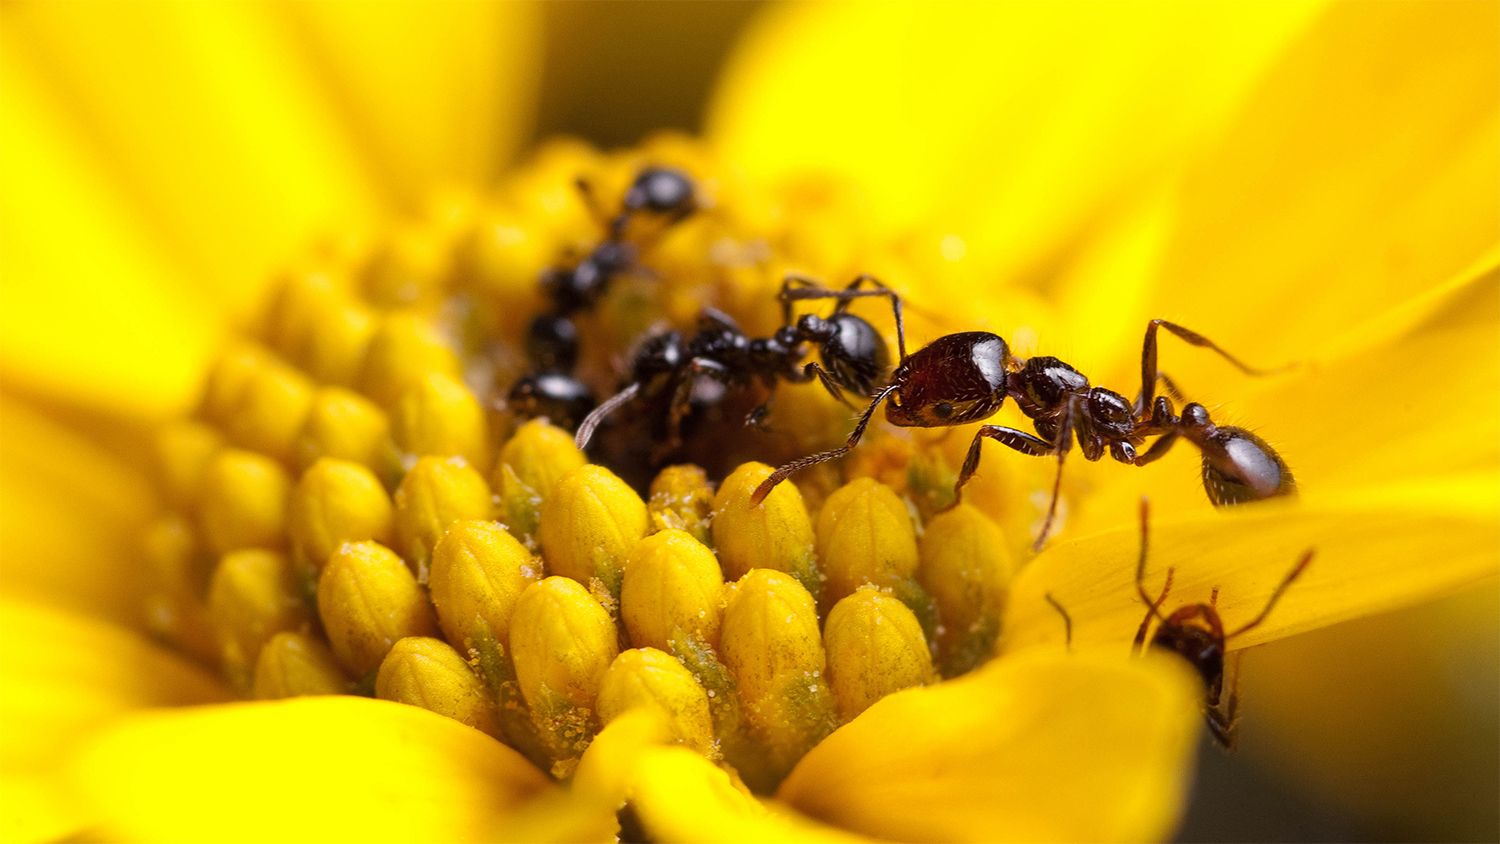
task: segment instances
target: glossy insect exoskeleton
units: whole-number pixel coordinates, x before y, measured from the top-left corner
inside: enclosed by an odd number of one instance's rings
[[[711,310],[703,313],[695,334],[688,339],[675,331],[657,335],[645,341],[635,355],[628,383],[617,394],[604,402],[577,429],[578,446],[586,448],[599,424],[624,404],[636,400],[666,404],[665,451],[679,445],[682,420],[693,410],[693,395],[704,380],[721,386],[720,394],[758,381],[771,391],[782,381],[802,383],[816,378],[828,392],[843,402],[845,390],[867,398],[887,375],[890,357],[883,338],[866,320],[848,311],[851,300],[872,295],[891,299],[898,324],[902,321],[899,301],[891,290],[872,277],[860,276],[842,290],[828,290],[800,276],[785,278],[779,297],[783,305],[783,326],[768,338],[750,338],[727,315]],[[810,298],[836,298],[838,302],[827,318],[808,313],[793,320],[792,302]],[[769,411],[769,400],[749,413],[747,424],[760,425]],[[802,362],[810,345],[817,349],[820,362]]]
[[[533,319],[527,329],[526,348],[532,371],[513,384],[506,397],[506,407],[522,417],[546,416],[557,424],[571,428],[580,423],[594,407],[593,391],[571,374],[579,355],[579,332],[574,318],[579,312],[595,307],[617,275],[635,268],[641,247],[667,228],[694,213],[698,206],[694,184],[683,172],[667,167],[648,167],[640,171],[623,197],[619,212],[611,217],[600,212],[587,182],[579,180],[578,187],[604,225],[607,236],[572,268],[553,268],[542,274],[541,286],[550,304],[549,309]],[[646,219],[656,226],[649,232],[633,232],[632,227]]]
[[[1212,590],[1209,602],[1185,605],[1164,616],[1160,610],[1172,587],[1174,569],[1168,568],[1162,591],[1154,601],[1148,594],[1144,581],[1148,550],[1149,507],[1143,499],[1141,506],[1141,543],[1136,575],[1137,593],[1148,609],[1134,640],[1136,648],[1160,648],[1179,655],[1191,664],[1202,680],[1205,688],[1205,717],[1211,733],[1224,748],[1232,749],[1235,742],[1238,707],[1237,683],[1238,653],[1226,660],[1227,643],[1263,623],[1285,591],[1310,563],[1315,553],[1310,549],[1305,552],[1275,589],[1260,612],[1236,629],[1226,632],[1217,607],[1218,587]],[[1158,623],[1148,642],[1147,635],[1153,620]]]
[[[1008,396],[1031,421],[1037,434],[989,424],[977,430],[955,485],[954,505],[961,499],[961,490],[978,468],[983,439],[992,439],[1016,451],[1035,456],[1054,455],[1059,462],[1048,513],[1035,546],[1041,548],[1055,515],[1063,460],[1075,441],[1086,459],[1094,462],[1107,453],[1118,462],[1141,466],[1161,458],[1180,437],[1194,444],[1203,455],[1203,486],[1214,505],[1225,505],[1295,493],[1295,482],[1283,459],[1263,440],[1242,428],[1215,425],[1203,405],[1189,402],[1176,414],[1171,398],[1154,394],[1159,380],[1176,396],[1176,388],[1157,368],[1157,332],[1161,327],[1193,345],[1209,348],[1248,374],[1260,374],[1201,335],[1161,319],[1148,322],[1142,353],[1142,387],[1134,403],[1118,392],[1093,385],[1072,366],[1054,357],[1018,358],[999,335],[975,331],[943,336],[908,356],[904,354],[889,381],[875,393],[843,447],[801,458],[781,466],[761,484],[751,500],[758,503],[773,487],[798,470],[847,454],[860,440],[877,407],[885,402],[887,420],[901,427],[946,427],[981,421],[996,413]],[[1158,438],[1142,451],[1148,437]]]

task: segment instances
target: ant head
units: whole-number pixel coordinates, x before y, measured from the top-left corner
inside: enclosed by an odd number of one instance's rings
[[[679,170],[663,167],[647,167],[640,172],[625,195],[623,206],[628,211],[640,211],[680,218],[689,215],[696,209],[695,188],[690,178]]]
[[[557,426],[572,430],[592,409],[595,403],[592,391],[578,379],[563,373],[545,372],[526,376],[514,384],[506,396],[505,407],[519,417],[530,418],[546,417]]]
[[[998,410],[1006,396],[1009,377],[1006,368],[1009,352],[1005,341],[997,335],[984,332],[966,332],[942,337],[907,357],[892,375],[893,390],[886,406],[886,418],[893,424],[904,427],[943,427],[964,424],[986,418]]]
[[[1295,494],[1296,482],[1291,472],[1277,452],[1262,439],[1245,429],[1228,426],[1218,426],[1198,443],[1202,453],[1202,478],[1208,497],[1218,507],[1275,497]]]
[[[1173,612],[1157,630],[1151,641],[1152,646],[1162,648],[1180,655],[1192,665],[1210,691],[1211,698],[1222,681],[1225,647],[1225,638],[1217,611],[1205,604],[1196,604],[1183,607]]]
[[[686,351],[682,335],[676,331],[669,331],[647,338],[637,350],[632,367],[632,381],[638,384],[642,384],[657,376],[674,372],[682,365],[686,358]]]

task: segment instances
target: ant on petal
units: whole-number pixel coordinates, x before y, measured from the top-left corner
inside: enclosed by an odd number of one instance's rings
[[[976,330],[943,336],[902,359],[887,383],[875,392],[843,446],[791,461],[778,468],[756,489],[751,501],[758,503],[779,483],[797,471],[843,456],[858,444],[877,408],[885,402],[887,421],[901,427],[947,427],[982,421],[997,412],[1008,396],[1032,422],[1036,434],[997,425],[984,425],[975,433],[955,486],[954,507],[961,499],[962,489],[978,469],[983,439],[990,439],[1029,456],[1055,456],[1058,463],[1048,512],[1034,547],[1039,550],[1050,531],[1056,512],[1064,459],[1076,441],[1086,460],[1095,461],[1107,453],[1116,461],[1139,466],[1158,460],[1181,438],[1197,446],[1203,457],[1202,479],[1209,499],[1219,506],[1295,493],[1296,485],[1289,468],[1269,444],[1244,428],[1216,425],[1203,405],[1190,401],[1178,415],[1170,398],[1155,395],[1159,380],[1176,396],[1176,388],[1157,368],[1157,330],[1164,329],[1192,345],[1211,349],[1249,375],[1264,375],[1268,372],[1250,367],[1202,335],[1163,319],[1149,321],[1142,350],[1142,386],[1134,403],[1118,392],[1094,385],[1072,366],[1055,357],[1018,358],[1000,335]],[[903,329],[897,325],[898,340],[904,350]],[[1146,437],[1158,438],[1142,452]]]

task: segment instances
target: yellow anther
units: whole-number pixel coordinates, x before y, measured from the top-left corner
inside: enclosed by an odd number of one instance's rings
[[[433,549],[451,524],[458,521],[490,518],[493,510],[492,495],[482,476],[461,457],[425,457],[418,460],[402,481],[395,494],[397,536],[400,549],[424,584],[428,578],[428,569]]]
[[[921,559],[919,578],[935,602],[942,624],[937,640],[940,666],[944,675],[953,676],[970,670],[987,660],[992,654],[1001,623],[1001,615],[1014,566],[1007,550],[1008,545],[1000,529],[977,510],[965,504],[933,518],[927,525],[920,545]]]
[[[360,542],[343,545],[330,556],[320,578],[317,591],[318,609],[333,652],[343,666],[356,676],[364,676],[376,669],[395,642],[408,636],[432,636],[438,633],[435,616],[425,594],[408,568],[394,552],[375,542]]]
[[[583,586],[570,578],[553,576],[533,584],[520,596],[511,619],[511,649],[517,683],[537,728],[554,760],[564,762],[580,755],[599,728],[595,705],[604,674],[617,654],[617,630],[608,613]]]
[[[264,316],[262,332],[268,345],[289,360],[299,364],[305,361],[308,346],[315,334],[321,330],[324,316],[344,302],[345,296],[341,283],[326,268],[299,268],[287,271],[279,280]]]
[[[320,389],[315,393],[308,416],[295,445],[296,466],[305,469],[324,457],[346,460],[364,465],[381,478],[390,477],[396,469],[397,458],[386,415],[378,406],[365,397],[346,389],[331,387]]]
[[[392,414],[392,431],[397,447],[407,456],[462,456],[474,467],[488,466],[488,435],[484,411],[476,397],[460,381],[446,374],[435,372],[428,374],[403,393]]]
[[[598,172],[600,156],[596,150],[575,139],[562,138],[547,141],[537,149],[530,165],[509,179],[504,194],[512,199],[519,216],[549,233],[556,247],[581,247],[598,239],[600,223],[590,211],[574,181],[582,175],[587,179]]]
[[[223,445],[223,438],[214,428],[203,423],[189,420],[181,420],[166,425],[155,436],[154,445],[159,485],[167,501],[174,506],[184,508],[194,505],[198,499],[203,478],[210,461]]]
[[[540,419],[529,421],[520,427],[502,448],[492,478],[494,486],[500,496],[501,515],[514,536],[524,540],[536,532],[543,502],[562,476],[586,464],[586,458],[576,446],[573,435]]]
[[[622,651],[604,675],[597,703],[601,723],[607,724],[634,708],[641,707],[657,711],[668,725],[674,739],[702,753],[710,753],[714,745],[714,732],[708,697],[704,689],[687,669],[673,657],[655,648],[639,648]]]
[[[931,655],[921,627],[912,611],[898,599],[870,587],[865,587],[840,600],[828,614],[824,634],[828,665],[828,677],[842,722],[851,720],[885,695],[909,687],[931,683],[936,679]]]
[[[425,637],[410,637],[399,640],[391,649],[381,664],[375,682],[376,697],[420,707],[455,720],[493,736],[499,736],[496,708],[488,690],[459,653],[441,639]]]
[[[250,690],[252,674],[261,648],[275,633],[302,629],[311,623],[311,616],[301,597],[291,565],[286,556],[278,552],[256,549],[234,551],[223,556],[214,574],[208,596],[208,606],[219,647],[223,670],[233,685],[243,691]]]
[[[692,639],[710,647],[717,647],[724,594],[722,576],[717,560],[710,550],[687,533],[679,530],[666,530],[639,540],[629,554],[624,570],[621,598],[621,615],[632,643],[638,647],[650,647],[671,652],[682,650]]]
[[[390,407],[406,389],[418,383],[429,373],[437,372],[457,377],[462,373],[456,356],[433,326],[415,314],[404,311],[384,315],[369,342],[359,379],[360,389],[383,407]]]
[[[476,649],[484,656],[486,642],[508,647],[511,615],[520,596],[540,575],[541,564],[517,541],[494,521],[460,521],[452,525],[436,546],[432,559],[429,588],[443,632],[449,641],[463,650]]]
[[[203,482],[200,517],[203,535],[210,550],[217,554],[248,547],[279,548],[285,544],[285,514],[291,480],[280,464],[266,456],[236,449],[227,449],[218,453],[209,463]]]
[[[211,374],[204,414],[223,429],[232,443],[290,463],[293,443],[305,420],[311,403],[313,387],[306,377],[265,350],[247,344],[230,348],[221,357]]]
[[[143,541],[145,621],[150,631],[205,662],[217,660],[218,648],[206,605],[208,586],[216,560],[205,553],[189,521],[183,516],[172,514],[158,519],[146,530]]]
[[[830,495],[819,514],[816,527],[817,553],[825,578],[823,598],[824,607],[831,606],[866,583],[887,589],[909,589],[918,566],[918,550],[915,532],[908,509],[890,488],[870,478],[861,478],[850,482]]]
[[[432,226],[410,225],[397,231],[385,241],[360,271],[360,282],[366,298],[378,307],[388,309],[408,306],[429,307],[437,303],[445,291],[445,284],[450,274],[451,251],[442,231]]]
[[[726,577],[731,580],[740,578],[753,568],[771,569],[790,573],[814,596],[822,590],[814,550],[814,530],[800,492],[793,483],[781,483],[758,505],[751,505],[749,499],[756,487],[771,474],[771,468],[761,463],[746,463],[737,468],[723,481],[713,502],[712,534],[714,545]]]
[[[611,596],[618,597],[626,558],[636,542],[648,532],[649,521],[645,504],[627,484],[607,469],[596,465],[587,465],[560,477],[543,504],[537,537],[550,571],[586,584],[596,580]]]
[[[712,512],[713,491],[703,469],[694,465],[678,465],[664,468],[653,481],[649,490],[648,509],[654,530],[684,530],[705,545],[710,541],[710,519]]]
[[[795,578],[780,571],[753,569],[732,586],[722,621],[720,653],[735,683],[751,741],[745,742],[749,757],[730,760],[756,791],[769,791],[787,774],[798,759],[834,728],[835,709],[824,674],[825,657],[814,600]]]
[[[260,699],[275,699],[308,695],[344,694],[351,690],[351,685],[329,649],[320,639],[310,634],[297,632],[279,632],[265,643],[256,662],[252,686],[253,696]]]
[[[523,217],[507,210],[491,209],[485,212],[472,233],[459,244],[455,261],[455,283],[481,303],[476,313],[484,326],[499,336],[519,337],[531,316],[540,312],[543,303],[537,282],[537,268],[551,265],[557,258],[556,243],[550,238],[539,234],[535,225],[526,224]]]
[[[388,545],[391,541],[393,511],[389,497],[376,476],[363,465],[324,457],[303,474],[292,493],[289,517],[289,528],[294,558],[304,569],[319,570],[333,552],[346,542],[372,540]]]
[[[323,382],[352,388],[356,386],[377,326],[377,318],[364,304],[340,298],[330,306],[319,319],[317,329],[308,336],[306,345],[297,360],[309,374]]]

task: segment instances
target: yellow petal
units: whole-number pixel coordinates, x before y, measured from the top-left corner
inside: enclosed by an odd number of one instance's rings
[[[0,636],[6,644],[0,651],[0,720],[6,727],[0,734],[0,798],[7,809],[0,816],[0,836],[8,840],[55,840],[75,831],[87,821],[56,780],[59,769],[89,731],[128,711],[143,707],[210,702],[228,698],[228,691],[211,675],[125,629],[79,615],[0,599]]]
[[[1211,588],[1220,588],[1217,609],[1231,631],[1259,614],[1274,589],[1308,548],[1317,555],[1260,626],[1228,642],[1233,650],[1354,618],[1425,601],[1500,571],[1500,476],[1485,473],[1387,485],[1372,482],[1364,488],[1322,495],[1310,490],[1301,498],[1181,517],[1158,511],[1152,518],[1145,590],[1154,597],[1162,587],[1168,567],[1175,567],[1174,585],[1162,611],[1190,603],[1208,602]],[[1001,643],[1008,650],[1065,637],[1062,619],[1043,597],[1050,593],[1072,616],[1074,642],[1130,641],[1146,613],[1134,582],[1139,546],[1138,527],[1131,524],[1049,547],[1023,570],[1013,583]]]
[[[807,754],[776,795],[799,810],[821,820],[873,836],[903,840],[1045,841],[1158,840],[1169,835],[1183,806],[1198,729],[1201,685],[1175,657],[1129,660],[1105,654],[1071,656],[1036,651],[1000,659],[963,680],[902,692],[883,699]]]
[[[351,129],[372,170],[406,207],[414,207],[436,187],[483,185],[511,155],[530,123],[541,42],[537,10],[528,3],[430,3],[405,0],[378,4],[284,2],[277,7],[305,52],[335,114]]]
[[[821,172],[853,183],[888,225],[934,224],[977,235],[974,247],[988,249],[1004,275],[1042,260],[1113,196],[1179,161],[1219,127],[1280,48],[1306,25],[1318,6],[1302,3],[1225,5],[1141,4],[968,4],[933,7],[893,3],[866,6],[793,4],[772,8],[749,32],[721,79],[708,119],[709,133],[752,177],[766,179]]]
[[[449,719],[414,707],[341,695],[140,714],[103,733],[73,768],[82,796],[98,810],[104,838],[159,841],[470,841],[497,834],[506,815],[519,804],[551,787],[544,775],[518,754],[493,739]]]

